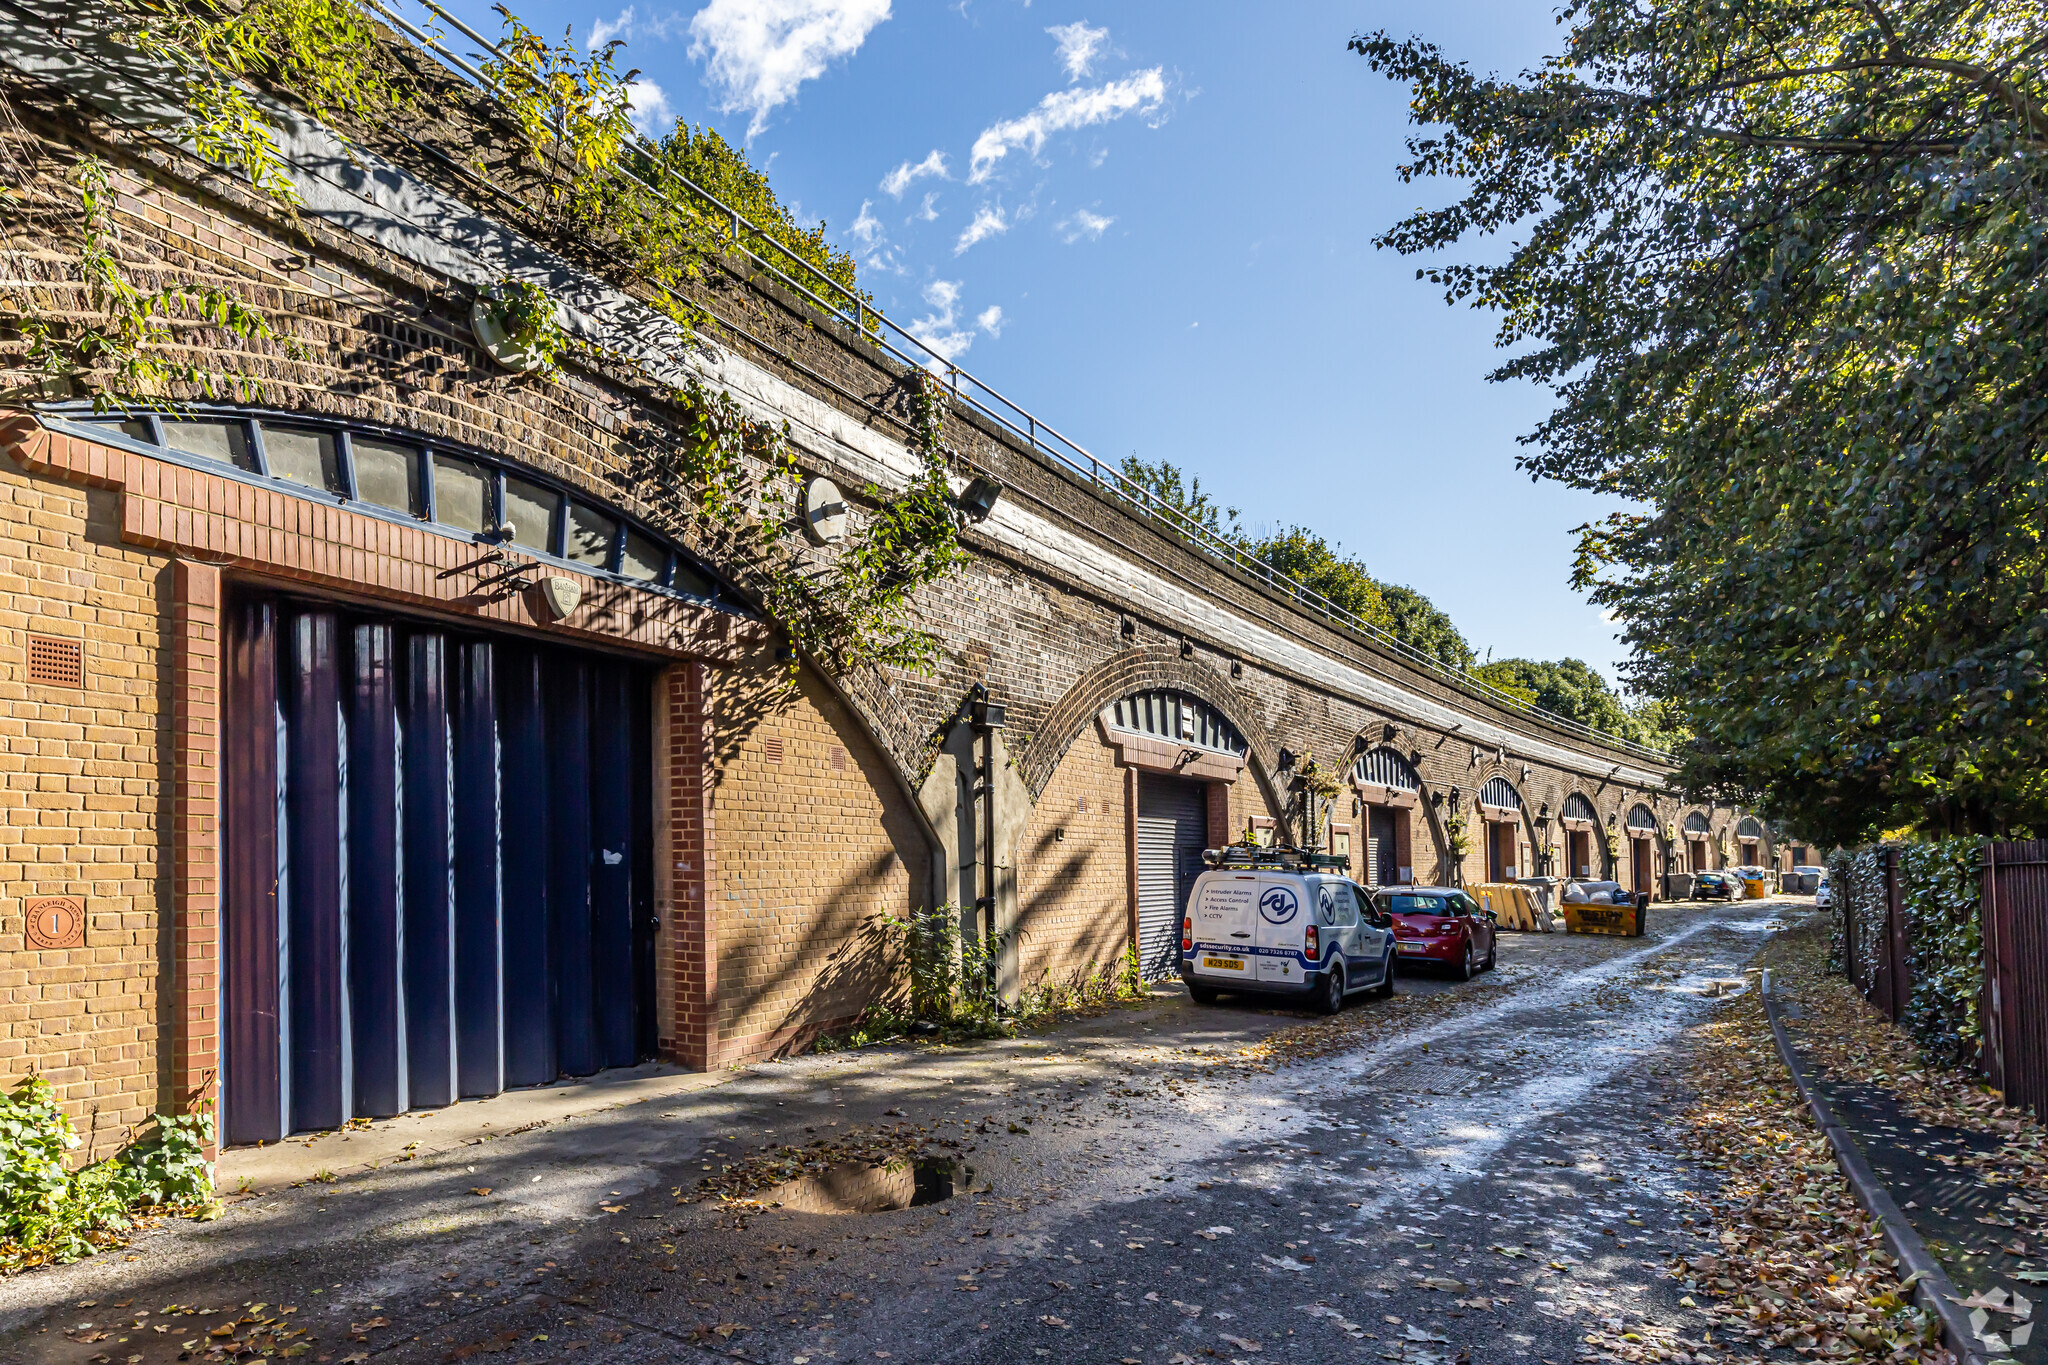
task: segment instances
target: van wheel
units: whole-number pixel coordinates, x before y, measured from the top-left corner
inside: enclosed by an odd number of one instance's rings
[[[1212,987],[1196,985],[1189,985],[1189,997],[1193,1003],[1206,1006],[1215,1004],[1219,996],[1218,990]]]
[[[1389,952],[1384,960],[1382,981],[1376,989],[1376,994],[1381,998],[1391,998],[1395,993],[1394,969],[1395,959],[1393,952]]]
[[[1345,991],[1344,980],[1341,968],[1333,965],[1324,976],[1316,1007],[1320,1013],[1334,1015],[1343,1009]]]

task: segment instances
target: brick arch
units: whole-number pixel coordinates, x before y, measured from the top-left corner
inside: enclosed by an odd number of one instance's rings
[[[1106,704],[1132,693],[1153,688],[1184,691],[1217,708],[1248,744],[1247,762],[1273,810],[1282,808],[1269,778],[1277,763],[1277,746],[1243,695],[1224,676],[1208,666],[1180,656],[1170,647],[1148,647],[1123,651],[1101,663],[1077,680],[1049,713],[1039,733],[1032,737],[1018,770],[1035,801],[1076,739],[1083,733]]]

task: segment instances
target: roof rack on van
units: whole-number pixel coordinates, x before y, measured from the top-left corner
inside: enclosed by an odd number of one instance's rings
[[[1213,867],[1290,870],[1318,869],[1349,873],[1349,859],[1339,855],[1307,852],[1291,847],[1272,847],[1237,844],[1218,848],[1205,849],[1202,854],[1205,865]]]

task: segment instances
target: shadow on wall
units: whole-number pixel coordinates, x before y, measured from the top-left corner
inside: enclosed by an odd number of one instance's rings
[[[1043,989],[1054,981],[1076,986],[1099,972],[1116,966],[1128,943],[1127,908],[1122,904],[1111,905],[1090,916],[1078,935],[1068,940],[1048,936],[1046,930],[1058,928],[1057,916],[1073,907],[1046,903],[1048,899],[1057,901],[1062,889],[1077,884],[1096,850],[1077,848],[1069,852],[1053,871],[1040,877],[1048,891],[1020,907],[1016,922],[1022,962],[1040,961],[1036,980],[1029,979],[1019,965],[1019,990]],[[1053,831],[1044,832],[1031,851],[1035,860],[1049,855],[1048,850],[1058,842]],[[1056,956],[1079,961],[1056,976],[1045,960]]]

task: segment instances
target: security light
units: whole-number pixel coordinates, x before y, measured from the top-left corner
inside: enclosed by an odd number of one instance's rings
[[[1003,486],[994,480],[983,476],[976,476],[954,500],[956,507],[970,520],[978,523],[986,519],[1004,492]]]

